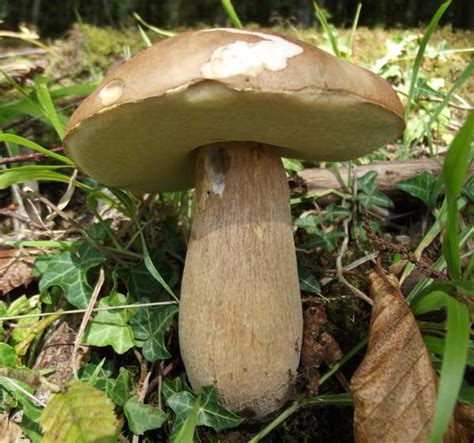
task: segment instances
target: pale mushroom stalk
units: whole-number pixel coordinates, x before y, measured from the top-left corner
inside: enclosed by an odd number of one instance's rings
[[[274,147],[244,142],[226,142],[199,148],[197,164],[196,206],[182,284],[179,327],[181,350],[187,373],[193,387],[215,384],[224,404],[246,417],[261,418],[281,406],[288,398],[289,388],[294,381],[299,360],[302,330],[302,313],[289,202],[289,189],[281,160]]]

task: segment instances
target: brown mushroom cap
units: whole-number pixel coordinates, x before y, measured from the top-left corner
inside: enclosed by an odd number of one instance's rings
[[[140,53],[108,75],[94,93],[86,98],[70,120],[65,141],[66,151],[85,172],[107,185],[145,192],[174,191],[194,187],[195,179],[193,150],[211,143],[230,141],[252,141],[274,146],[282,156],[304,159],[339,161],[356,158],[396,138],[404,128],[402,104],[388,83],[367,70],[335,57],[309,44],[271,32],[260,32],[232,29],[209,29],[189,32],[164,40]]]

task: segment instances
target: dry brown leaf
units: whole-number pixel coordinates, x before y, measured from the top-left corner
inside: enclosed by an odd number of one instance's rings
[[[428,442],[435,408],[437,380],[429,355],[414,317],[400,292],[398,280],[392,275],[384,276],[373,273],[369,276],[371,287],[370,294],[373,302],[368,350],[364,359],[352,378],[350,388],[355,404],[354,429],[356,442]]]
[[[0,295],[3,295],[20,286],[26,286],[32,281],[32,268],[35,260],[35,256],[26,253],[18,249],[0,249]]]
[[[0,442],[5,443],[26,443],[31,441],[23,435],[20,426],[11,420],[10,419],[8,414],[3,411],[0,415]]]

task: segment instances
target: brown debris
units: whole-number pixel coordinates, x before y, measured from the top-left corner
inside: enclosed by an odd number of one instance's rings
[[[79,316],[71,316],[59,325],[46,340],[35,362],[34,369],[54,369],[53,373],[46,378],[49,382],[61,388],[64,386],[72,374],[72,361],[74,344],[81,317]],[[83,362],[87,356],[87,348],[81,345],[80,350],[75,356],[76,360],[76,367],[81,367]]]
[[[0,249],[0,295],[4,295],[12,290],[21,286],[28,286],[32,279],[32,268],[36,257],[19,249]]]
[[[324,331],[324,327],[327,322],[327,317],[324,309],[321,304],[312,301],[310,307],[305,311],[304,318],[303,341],[301,352],[301,368],[304,374],[306,381],[306,389],[309,395],[316,395],[319,390],[319,367],[323,361],[329,367],[342,357],[342,353],[335,339],[328,333]]]
[[[20,426],[10,419],[7,413],[1,411],[0,416],[0,442],[5,443],[25,443],[31,441],[23,435]]]

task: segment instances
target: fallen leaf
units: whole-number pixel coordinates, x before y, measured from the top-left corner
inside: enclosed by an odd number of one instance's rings
[[[8,414],[3,411],[0,415],[0,441],[4,443],[25,443],[31,441],[23,436],[20,426],[14,422],[10,420]]]
[[[368,349],[363,361],[352,378],[350,388],[355,403],[354,430],[356,442],[428,442],[436,403],[437,379],[427,350],[415,320],[399,288],[398,280],[392,275],[385,276],[372,273],[369,278],[371,284],[370,293],[373,302]]]
[[[3,295],[21,286],[28,286],[32,279],[32,267],[36,257],[18,249],[0,249],[0,295]]]

